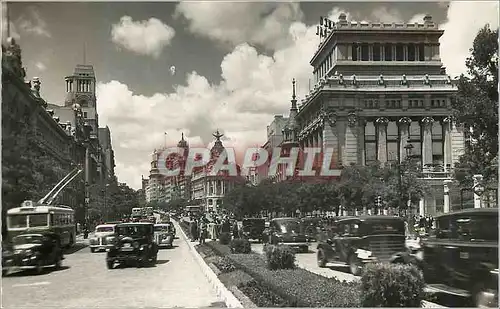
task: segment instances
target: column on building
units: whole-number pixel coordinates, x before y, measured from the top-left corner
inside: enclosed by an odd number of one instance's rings
[[[403,117],[398,120],[399,129],[400,133],[399,150],[400,151],[399,155],[399,159],[400,157],[403,162],[406,158],[406,151],[405,147],[408,145],[409,139],[410,138],[409,131],[411,123],[411,119],[407,117]]]
[[[360,165],[364,165],[365,163],[365,135],[366,119],[362,118],[358,118],[358,128],[357,147],[358,151],[357,152],[357,156],[358,164]]]
[[[424,117],[421,121],[423,136],[422,141],[422,165],[425,169],[426,166],[432,165],[433,161],[432,148],[432,125],[434,121],[432,117]]]
[[[339,152],[339,134],[337,124],[337,118],[336,114],[330,111],[328,111],[323,114],[323,149],[327,150],[330,153],[332,153],[331,162],[322,162],[327,166],[334,167],[334,166],[338,167],[341,164]]]
[[[345,129],[345,141],[342,161],[343,165],[347,166],[351,164],[358,164],[358,142],[359,130],[358,126],[359,124],[357,115],[354,113],[349,113],[347,119],[347,125]]]
[[[457,124],[455,120],[453,120],[450,125],[451,132],[450,133],[451,155],[452,167],[454,163],[458,162],[461,155],[463,155],[465,148],[465,136],[464,127],[460,125]]]
[[[383,117],[379,117],[381,118],[377,118],[375,122],[376,126],[377,134],[377,160],[382,163],[386,163],[387,161],[387,126],[389,122],[388,118]]]
[[[444,147],[443,158],[444,170],[446,171],[451,168],[452,168],[453,165],[452,160],[452,152],[451,135],[452,119],[451,117],[447,117],[442,120],[443,133],[444,135],[443,140],[443,149]]]

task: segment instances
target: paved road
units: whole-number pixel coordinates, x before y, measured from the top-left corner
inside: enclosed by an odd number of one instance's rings
[[[361,279],[359,278],[361,277],[350,274],[348,267],[344,266],[335,266],[328,263],[326,268],[321,268],[317,266],[316,255],[316,249],[317,243],[312,243],[310,247],[309,253],[296,253],[296,259],[297,265],[302,268],[306,269],[311,272],[330,278],[336,278],[340,280],[353,281]],[[252,250],[258,253],[263,253],[263,245],[256,243],[252,243]]]
[[[175,248],[160,250],[157,267],[147,268],[126,268],[107,270],[105,263],[105,252],[92,254],[87,247],[66,256],[63,269],[36,276],[22,273],[16,273],[3,278],[3,308],[26,308],[30,307],[57,308],[99,308],[138,307],[194,307],[225,306],[218,297],[191,254],[187,245],[183,239],[176,239],[174,243]]]

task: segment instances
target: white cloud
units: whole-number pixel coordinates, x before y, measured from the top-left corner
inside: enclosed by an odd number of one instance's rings
[[[439,28],[445,31],[440,41],[440,48],[441,58],[447,69],[447,73],[451,76],[454,77],[466,72],[465,61],[470,54],[469,50],[472,46],[473,41],[478,32],[488,22],[493,30],[499,27],[499,3],[495,1],[475,1],[471,2],[453,1],[449,4],[447,17],[448,21]]]
[[[299,7],[299,3],[268,3],[256,2],[250,3],[236,2],[181,2],[177,7],[176,14],[184,16],[190,23],[190,29],[192,32],[229,45],[232,47],[242,43],[257,44],[273,50],[287,46],[292,40],[289,34],[289,28],[294,22],[302,20],[303,14]]]
[[[40,71],[45,71],[46,69],[46,68],[45,64],[39,61],[35,63],[35,67]]]
[[[289,42],[276,50],[271,56],[262,55],[248,43],[244,42],[237,45],[221,61],[222,81],[218,84],[210,84],[206,78],[194,72],[187,74],[185,86],[178,86],[172,93],[158,93],[149,97],[133,93],[128,86],[116,81],[98,85],[99,112],[101,125],[110,125],[117,162],[117,173],[121,181],[125,181],[135,188],[140,188],[140,174],[147,176],[150,166],[151,152],[164,144],[164,132],[168,133],[167,137],[169,145],[177,144],[183,131],[191,145],[202,145],[213,142],[212,133],[219,128],[228,138],[223,144],[234,147],[241,153],[244,148],[264,144],[266,136],[266,127],[272,120],[274,114],[288,114],[290,103],[292,78],[297,78],[298,94],[300,99],[308,90],[308,81],[312,74],[309,62],[319,43],[316,33],[316,25],[308,26],[300,22],[290,22],[283,37],[287,37]],[[253,31],[246,29],[248,16],[243,19],[239,32],[247,35],[245,40],[250,41],[256,37],[247,34]],[[337,8],[328,13],[329,18],[335,21],[342,10]],[[222,9],[225,14],[209,16],[224,23],[221,16],[238,15]],[[463,22],[463,15],[451,15],[453,23]],[[380,10],[390,21],[398,21],[399,16],[391,17]],[[470,42],[461,47],[467,54]],[[228,42],[237,43],[236,39]],[[240,13],[240,17],[247,15]]]
[[[157,58],[159,57],[164,47],[168,46],[175,35],[175,30],[170,26],[155,18],[150,18],[149,20],[135,21],[129,16],[122,16],[119,23],[113,25],[111,30],[112,41],[119,46],[138,54],[143,55],[148,55]]]
[[[15,23],[21,31],[32,34],[40,36],[51,37],[51,34],[48,29],[46,21],[42,17],[38,11],[33,7],[29,7],[16,21]]]

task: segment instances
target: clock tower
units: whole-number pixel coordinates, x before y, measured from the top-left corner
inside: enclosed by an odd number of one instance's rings
[[[75,69],[73,75],[65,77],[66,91],[65,106],[72,106],[77,103],[81,108],[86,122],[93,127],[91,134],[97,137],[98,129],[98,120],[96,94],[96,82],[94,70],[92,65],[84,65],[78,64]]]

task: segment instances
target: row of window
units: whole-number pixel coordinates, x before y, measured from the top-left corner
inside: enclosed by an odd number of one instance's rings
[[[351,51],[351,55],[352,61],[424,61],[429,58],[428,54],[426,58],[425,49],[425,44],[394,44],[390,43],[386,44],[353,43]]]
[[[65,225],[69,225],[74,224],[74,219],[73,215],[69,214],[53,214],[52,213],[51,218],[52,225],[56,226]]]
[[[329,52],[329,53],[326,58],[320,66],[315,70],[314,74],[316,78],[316,81],[323,77],[334,64],[335,60],[336,53],[336,49],[334,47],[333,50]]]
[[[397,109],[402,108],[402,101],[399,99],[390,99],[385,101],[385,108],[392,108]],[[424,108],[424,99],[408,99],[408,108]],[[365,99],[364,102],[364,108],[369,108],[369,109],[373,108],[377,109],[381,107],[378,99]],[[430,107],[437,108],[441,108],[446,107],[446,99],[432,99],[430,102]]]

